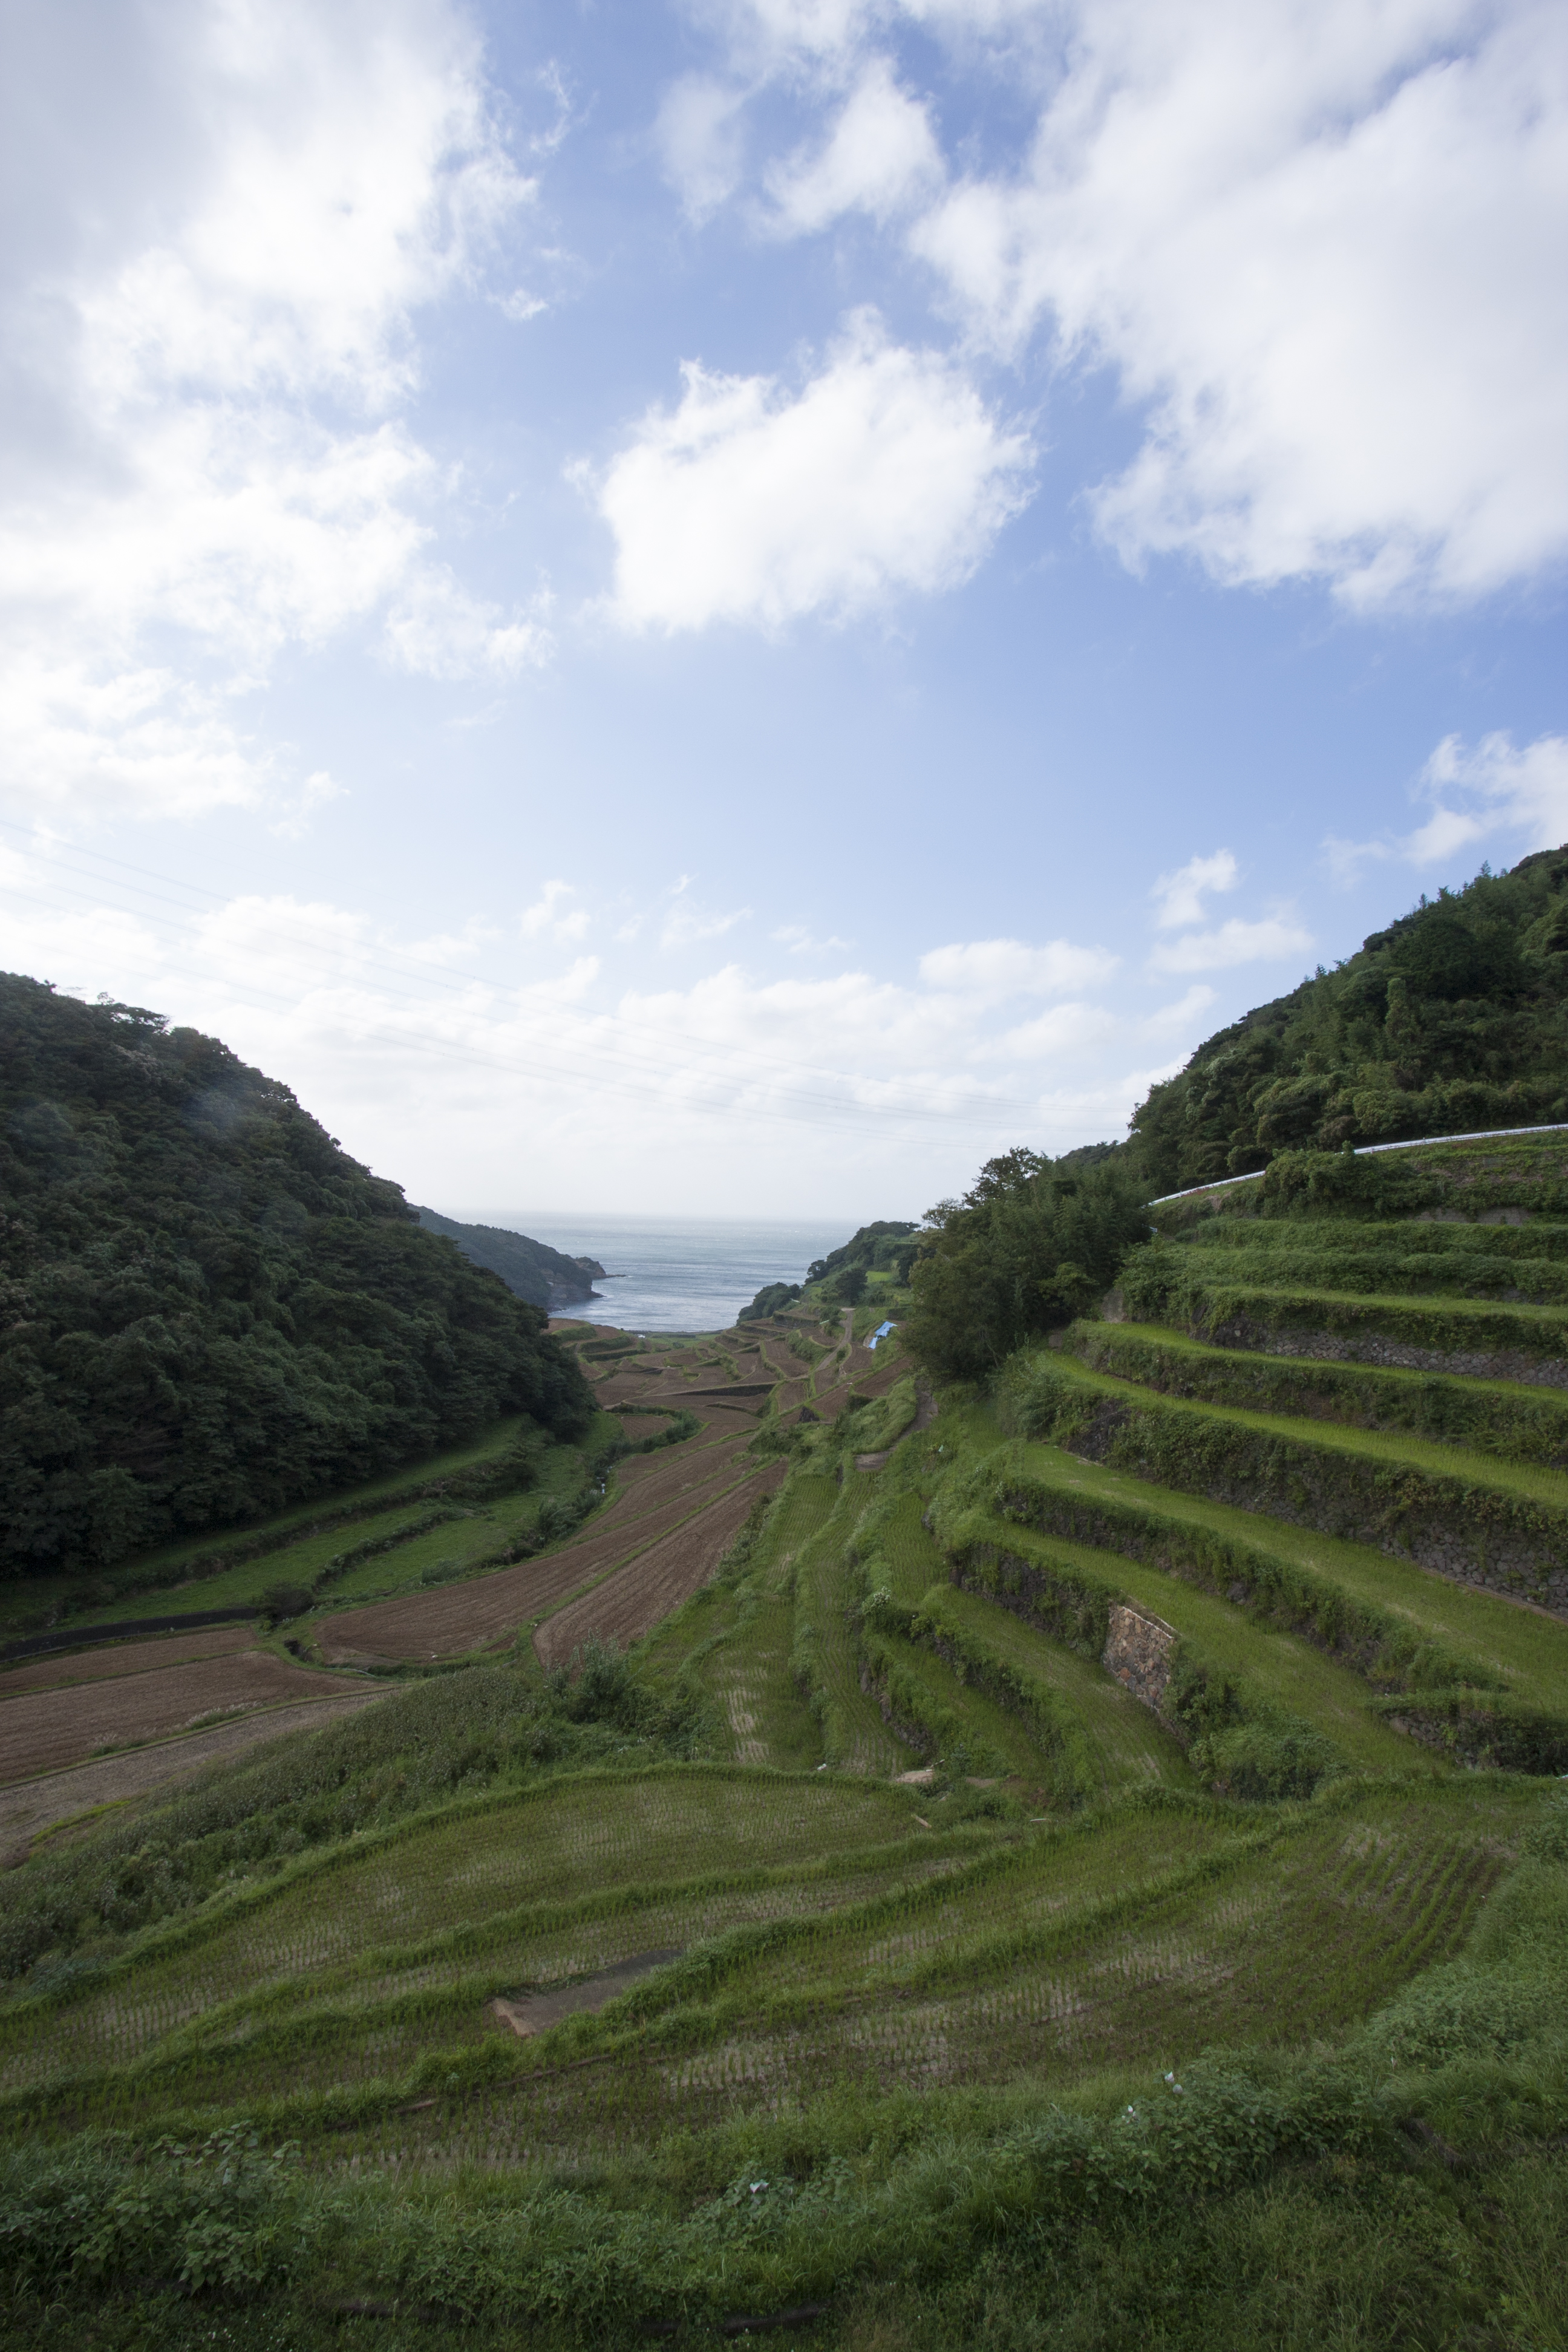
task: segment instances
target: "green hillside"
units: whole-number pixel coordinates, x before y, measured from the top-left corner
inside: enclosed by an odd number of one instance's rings
[[[1206,1040],[1180,1076],[1154,1088],[1135,1116],[1133,1154],[1150,1192],[1159,1193],[1265,1166],[1277,1153],[1568,1120],[1568,846],[1531,856],[1502,875],[1483,874],[1458,893],[1444,892],[1366,940],[1362,950]]]
[[[469,1261],[498,1274],[514,1294],[552,1313],[594,1297],[593,1279],[603,1276],[605,1270],[595,1259],[570,1257],[530,1237],[510,1230],[454,1221],[423,1205],[415,1211],[422,1228],[451,1239]]]
[[[79,1003],[25,977],[0,976],[0,1266],[8,1299],[0,1351],[0,1567],[11,1575],[99,1572],[152,1543],[233,1523],[454,1445],[510,1412],[566,1435],[584,1424],[587,1397],[578,1371],[544,1333],[542,1316],[420,1225],[397,1188],[357,1165],[282,1087],[240,1062],[224,1045],[134,1006]]]

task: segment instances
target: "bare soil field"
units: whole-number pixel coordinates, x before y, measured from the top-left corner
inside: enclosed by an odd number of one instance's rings
[[[341,1696],[256,1711],[216,1727],[51,1773],[0,1790],[0,1853],[96,1807],[126,1801],[191,1778],[213,1762],[223,1760],[267,1740],[319,1729],[389,1695],[386,1688],[346,1689]]]
[[[709,1580],[760,1493],[773,1490],[781,1483],[786,1465],[776,1462],[650,1548],[616,1574],[547,1620],[533,1636],[536,1653],[547,1668],[567,1663],[574,1650],[594,1634],[627,1644],[644,1634]]]
[[[553,1554],[439,1590],[378,1603],[323,1622],[317,1635],[321,1654],[331,1662],[456,1654],[515,1635],[517,1631],[574,1590],[655,1544],[701,1507],[707,1488],[724,1494],[742,1468],[738,1446],[705,1448],[707,1475],[689,1480],[661,1505],[619,1517],[595,1518],[584,1538]]]
[[[109,1679],[237,1653],[255,1646],[256,1634],[253,1623],[215,1627],[146,1641],[126,1642],[73,1654],[55,1654],[0,1672],[0,1702],[27,1691],[55,1688],[79,1682]]]
[[[201,1717],[220,1709],[267,1707],[283,1701],[336,1694],[342,1687],[336,1678],[255,1650],[68,1687],[18,1695],[0,1706],[0,1785],[85,1760],[96,1748],[171,1737],[191,1727]]]

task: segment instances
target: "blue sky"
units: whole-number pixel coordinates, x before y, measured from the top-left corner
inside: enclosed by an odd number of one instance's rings
[[[1568,836],[1563,611],[1568,527],[1568,31],[1560,10],[1516,0],[621,0],[487,9],[422,0],[154,0],[16,10],[4,129],[6,435],[0,471],[0,904],[5,965],[212,1029],[292,1087],[357,1155],[446,1210],[914,1216],[1014,1141],[1054,1150],[1121,1131],[1133,1101],[1208,1034],[1432,890]]]

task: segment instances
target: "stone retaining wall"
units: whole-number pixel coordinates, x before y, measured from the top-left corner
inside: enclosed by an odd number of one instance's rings
[[[1162,1714],[1171,1673],[1171,1654],[1178,1637],[1174,1629],[1163,1622],[1122,1604],[1113,1604],[1110,1611],[1109,1633],[1100,1662],[1136,1698],[1156,1714]]]

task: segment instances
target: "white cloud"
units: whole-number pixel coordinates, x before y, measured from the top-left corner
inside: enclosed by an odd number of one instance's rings
[[[1147,1017],[1145,1026],[1155,1032],[1184,1033],[1193,1028],[1216,1001],[1216,991],[1205,983],[1194,982],[1183,995]]]
[[[1122,1025],[1117,1015],[1106,1007],[1073,1003],[1051,1008],[1027,1022],[1017,1024],[978,1049],[985,1059],[1005,1059],[1013,1063],[1074,1057],[1108,1044],[1121,1033]]]
[[[774,628],[804,614],[851,614],[908,590],[933,592],[966,578],[1019,502],[1030,452],[1026,439],[997,425],[963,371],[937,354],[889,344],[874,317],[858,315],[822,371],[792,398],[771,378],[718,376],[688,363],[680,407],[647,415],[631,444],[613,459],[597,488],[597,505],[617,541],[612,615],[626,628],[696,629],[723,620]]]
[[[952,944],[925,952],[919,961],[920,977],[928,987],[951,991],[986,1003],[1001,1002],[1016,995],[1053,995],[1105,982],[1118,968],[1119,959],[1103,949],[1080,947],[1058,939],[1036,947],[1010,939]]]
[[[883,220],[911,204],[943,178],[942,160],[925,107],[899,87],[885,58],[874,58],[866,66],[825,142],[815,154],[797,153],[769,173],[767,184],[780,231],[798,235],[821,229],[846,212],[860,208]]]
[[[688,215],[695,221],[703,221],[733,194],[743,171],[743,115],[750,91],[744,87],[699,75],[688,75],[672,83],[660,106],[654,134],[667,176],[679,192]]]
[[[568,905],[578,895],[574,887],[558,878],[544,882],[539,898],[519,917],[519,930],[526,940],[550,939],[558,941],[581,940],[590,925],[587,910]]]
[[[1048,321],[1065,355],[1110,365],[1150,420],[1139,456],[1093,502],[1101,530],[1133,564],[1153,552],[1187,551],[1226,582],[1318,575],[1363,605],[1420,588],[1447,598],[1479,594],[1558,560],[1568,546],[1568,443],[1561,431],[1561,387],[1568,370],[1568,286],[1560,261],[1568,233],[1568,21],[1549,0],[1395,0],[1376,9],[1353,0],[1081,0],[1068,12],[1069,63],[1040,120],[1035,154],[1022,175],[972,179],[931,213],[916,240],[977,330],[1009,346]]]
[[[1552,734],[1518,747],[1508,732],[1493,732],[1470,750],[1456,735],[1440,741],[1424,768],[1418,791],[1437,803],[1430,818],[1407,835],[1358,843],[1331,837],[1324,845],[1331,865],[1341,881],[1354,881],[1365,863],[1394,859],[1422,867],[1438,865],[1489,836],[1512,835],[1521,854],[1568,843],[1568,738]]]
[[[1278,917],[1249,922],[1236,918],[1207,932],[1194,932],[1156,946],[1149,960],[1152,971],[1177,972],[1226,969],[1254,961],[1275,961],[1305,953],[1313,944],[1311,935],[1286,919]]]
[[[660,932],[660,944],[667,949],[684,948],[722,936],[750,917],[752,909],[745,908],[722,913],[707,908],[688,895],[690,887],[689,877],[683,877],[672,887],[671,897],[672,903]]]
[[[85,76],[79,28],[66,21],[35,45],[26,111],[11,126],[22,207],[7,232],[3,323],[11,357],[13,426],[0,467],[0,682],[9,782],[34,793],[174,814],[288,794],[288,759],[247,739],[231,707],[286,646],[312,647],[391,603],[393,657],[450,677],[465,640],[482,666],[514,667],[540,650],[531,625],[486,614],[425,559],[431,461],[392,415],[418,373],[411,321],[419,306],[469,279],[489,240],[531,195],[490,123],[477,37],[450,0],[275,0],[264,9],[171,0],[106,35],[124,54]],[[44,136],[38,125],[66,121],[74,137]]]
[[[1560,422],[1568,363],[1568,17],[1553,0],[895,0],[819,7],[752,0],[725,11],[731,114],[782,80],[818,110],[826,134],[815,164],[777,160],[760,175],[783,199],[773,225],[806,233],[854,204],[888,215],[917,184],[934,192],[907,236],[973,340],[1012,356],[1044,336],[1063,367],[1106,368],[1143,422],[1136,456],[1089,500],[1100,530],[1132,567],[1157,554],[1187,553],[1227,583],[1317,578],[1360,608],[1413,597],[1463,601],[1539,573],[1568,553],[1568,442]],[[1034,138],[1021,162],[978,166],[919,147],[934,137],[907,40],[900,84],[890,58],[913,26],[973,68],[977,60],[1035,111]]]
[[[904,984],[854,967],[763,980],[733,959],[676,987],[617,983],[581,945],[576,893],[556,877],[510,928],[479,918],[415,938],[327,898],[248,893],[187,921],[157,897],[132,913],[123,869],[110,865],[94,905],[93,852],[41,840],[17,850],[0,836],[0,892],[10,961],[93,996],[100,989],[195,1023],[289,1084],[354,1153],[441,1208],[561,1206],[725,1213],[741,1198],[757,1213],[787,1217],[862,1202],[910,1214],[969,1181],[982,1159],[1021,1140],[1052,1151],[1115,1133],[1178,1041],[1172,1014],[1199,1015],[1212,992],[1201,986],[1150,1018],[1095,999],[1096,950],[1076,950],[1031,966],[1043,951],[1008,942],[991,976],[1005,997],[952,983],[984,969],[963,950],[932,950],[932,974]],[[670,898],[679,908],[694,895],[690,880]]]
[[[1160,902],[1156,921],[1161,929],[1201,923],[1205,914],[1202,901],[1205,893],[1226,893],[1235,887],[1240,869],[1232,852],[1223,849],[1208,856],[1195,856],[1178,870],[1160,877],[1149,894]]]
[[[426,565],[416,572],[402,591],[385,623],[386,651],[396,667],[438,679],[457,680],[484,672],[509,677],[549,660],[553,648],[550,634],[537,618],[504,617],[498,608],[468,595],[445,566]]]
[[[793,925],[778,927],[770,934],[773,940],[787,947],[792,953],[800,954],[807,953],[817,954],[849,950],[852,943],[833,934],[820,940],[804,927]]]

